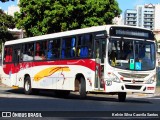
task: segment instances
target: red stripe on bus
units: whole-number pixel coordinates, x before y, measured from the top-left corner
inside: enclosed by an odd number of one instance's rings
[[[66,65],[64,66],[69,65],[74,65],[83,66],[88,68],[94,71],[95,71],[95,68],[96,62],[90,59],[81,59],[77,60],[64,60],[48,61],[34,61],[30,62],[24,61],[26,62],[20,62],[17,66],[16,63],[12,63],[4,64],[4,65],[3,69],[6,74],[9,74],[11,72],[12,74],[15,73],[19,72],[22,68],[23,69],[39,66],[48,65],[63,65],[61,66]]]

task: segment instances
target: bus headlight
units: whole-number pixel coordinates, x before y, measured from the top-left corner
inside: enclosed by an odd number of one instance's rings
[[[147,80],[146,81],[145,83],[148,84],[152,84],[155,80],[156,75],[155,77],[155,75],[153,76]]]
[[[114,74],[112,74],[113,76],[112,77],[112,81],[115,82],[116,82],[120,83],[121,82],[119,78]]]

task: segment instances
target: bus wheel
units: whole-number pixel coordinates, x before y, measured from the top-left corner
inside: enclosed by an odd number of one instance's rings
[[[28,95],[32,93],[31,84],[30,77],[29,76],[25,78],[24,83],[24,93]]]
[[[125,102],[126,98],[126,92],[119,92],[118,94],[118,98],[119,102]]]
[[[81,77],[80,79],[79,86],[79,90],[80,98],[85,98],[86,96],[86,83],[84,77]]]

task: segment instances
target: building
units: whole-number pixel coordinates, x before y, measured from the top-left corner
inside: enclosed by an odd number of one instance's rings
[[[137,24],[137,11],[135,10],[129,9],[125,11],[125,17],[124,15],[125,20],[124,18],[124,24],[127,25],[136,26]]]
[[[114,18],[112,21],[113,24],[116,25],[124,25],[124,23],[122,15],[115,17]]]
[[[157,50],[159,58],[160,58],[160,28],[159,30],[155,30],[152,32],[154,32],[157,43]]]
[[[155,20],[154,25],[155,23],[154,30],[160,31],[160,4],[159,4],[155,6]]]
[[[12,34],[14,38],[15,39],[19,39],[24,37],[24,30],[20,29],[22,30],[20,30],[16,28],[12,29],[8,29]]]
[[[14,13],[16,12],[20,12],[20,8],[17,6],[11,5],[13,6],[9,6],[8,9],[7,14],[13,16],[14,18]]]
[[[156,30],[160,29],[160,21],[159,23],[160,17],[160,13],[159,15],[160,8],[160,4],[146,4],[142,5],[137,5],[135,9],[131,10],[126,10],[125,13],[125,19],[124,17],[125,21],[124,24],[126,25],[130,25],[140,27],[146,28],[152,30]]]
[[[23,38],[24,31],[20,30],[19,30],[16,28],[12,29],[8,29],[12,34],[13,35],[15,39]],[[10,15],[14,17],[14,13],[16,12],[20,12],[20,8],[17,6],[11,5],[13,6],[9,6],[8,9],[8,11],[6,11],[6,14]],[[19,2],[19,0],[18,1],[17,5]]]

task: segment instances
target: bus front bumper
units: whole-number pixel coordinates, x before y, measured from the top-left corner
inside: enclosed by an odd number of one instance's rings
[[[112,85],[108,86],[106,84],[105,91],[108,92],[127,92],[142,93],[151,94],[155,93],[156,87],[156,82],[155,82],[151,84],[135,84],[127,83],[129,84],[125,83],[120,83],[112,82]]]

